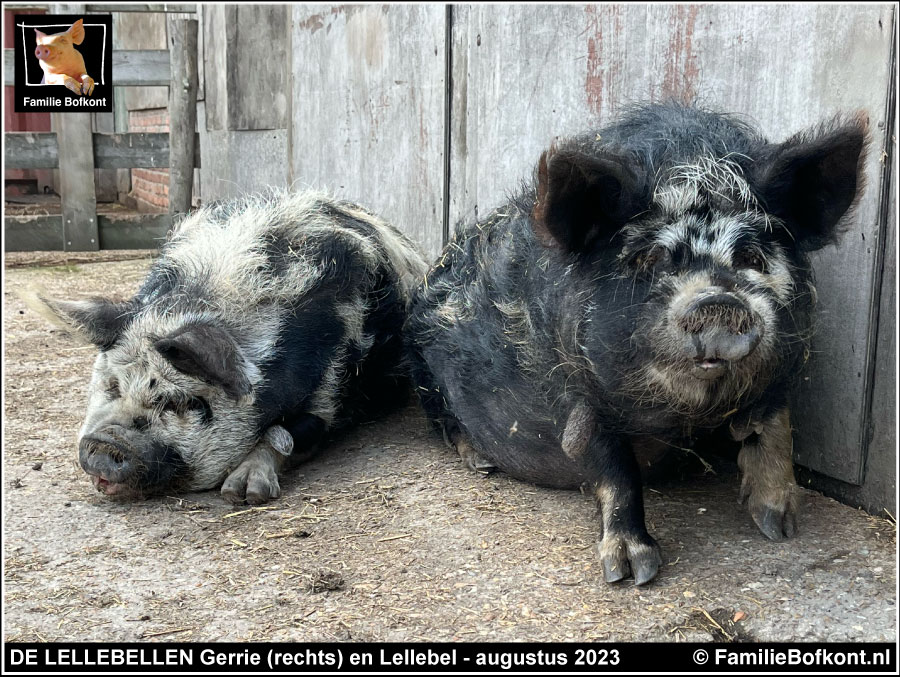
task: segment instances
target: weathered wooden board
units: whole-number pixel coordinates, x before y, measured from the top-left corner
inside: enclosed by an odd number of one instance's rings
[[[204,71],[209,73],[206,85],[207,127],[213,131],[236,130],[287,130],[290,77],[290,7],[286,5],[233,5],[217,4],[203,6],[203,36],[206,42],[204,53]]]
[[[113,79],[116,87],[127,86],[168,86],[170,80],[169,67],[169,54],[167,50],[113,50]],[[4,85],[11,87],[14,83],[14,49],[3,49],[4,59]]]
[[[897,444],[897,229],[897,178],[898,164],[895,145],[891,163],[894,178],[890,183],[890,193],[888,203],[888,225],[886,236],[876,339],[869,433],[865,486],[857,502],[875,514],[882,514],[885,508],[893,515],[897,514],[896,468]]]
[[[130,4],[115,3],[111,4],[87,4],[87,12],[92,13],[129,12],[152,12],[175,13],[196,13],[196,4],[154,3],[136,3]]]
[[[4,134],[4,168],[9,169],[42,169],[58,167],[58,147],[55,133],[11,132]]]
[[[100,249],[135,249],[156,248],[164,241],[167,233],[172,225],[172,219],[167,213],[160,214],[134,214],[98,215],[98,222]],[[62,225],[62,217],[58,215],[29,215],[27,216],[8,216],[4,218],[5,240],[5,251],[63,251],[72,249],[65,246]]]
[[[288,142],[286,130],[252,131],[201,131],[201,149],[203,156],[200,178],[204,202],[235,197],[245,194],[263,191],[269,186],[286,187],[290,184],[286,149]]]
[[[170,139],[169,154],[169,214],[190,212],[192,203],[193,178],[195,163],[195,147],[197,112],[198,78],[197,59],[198,23],[196,19],[169,18],[168,25],[168,42],[171,55],[172,81],[169,90],[169,135]]]
[[[441,5],[395,5],[335,6],[296,5],[292,7],[291,166],[296,185],[324,188],[376,210],[435,256],[442,245],[445,67],[445,8]]]
[[[630,102],[668,98],[689,99],[752,117],[774,141],[837,113],[864,109],[871,120],[872,150],[865,168],[870,190],[865,194],[842,245],[815,256],[821,311],[820,331],[802,401],[795,411],[797,461],[854,484],[861,481],[867,344],[874,258],[872,247],[879,235],[878,198],[893,28],[892,5],[790,5],[744,4],[696,5],[608,4],[539,6],[490,4],[453,6],[450,221],[468,220],[497,206],[520,179],[530,176],[541,151],[556,137],[603,124]]]
[[[93,152],[92,143],[91,113],[52,113],[52,125],[58,137],[59,179],[59,190],[61,197],[62,219],[65,250],[70,251],[94,251],[99,249]]]
[[[154,214],[99,215],[99,232],[101,249],[111,250],[116,249],[142,249],[157,248],[163,244],[172,225],[172,217],[168,214]]]
[[[8,252],[35,251],[66,251],[62,226],[62,217],[58,215],[28,215],[26,216],[4,216],[4,249]]]
[[[99,169],[144,168],[169,168],[169,133],[143,133],[109,134],[93,133],[94,165]],[[9,169],[38,168],[58,168],[58,149],[55,133],[12,133],[4,134],[5,150],[5,167]],[[194,134],[194,156],[195,167],[200,167],[200,134]]]

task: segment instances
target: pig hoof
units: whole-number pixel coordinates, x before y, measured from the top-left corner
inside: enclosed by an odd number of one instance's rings
[[[795,484],[790,484],[764,499],[760,498],[746,483],[742,483],[741,492],[741,502],[747,502],[750,515],[757,526],[764,535],[771,540],[778,541],[793,537],[798,532],[797,517],[798,511]]]
[[[608,534],[600,541],[598,548],[606,583],[612,583],[622,580],[633,573],[635,585],[643,585],[648,583],[656,576],[662,561],[659,547],[653,538],[646,534],[639,536],[629,536]]]
[[[777,507],[765,505],[751,505],[749,509],[751,516],[758,527],[767,538],[774,541],[780,541],[784,539],[793,537],[797,532],[797,521],[796,510],[789,502],[787,506]]]
[[[76,80],[72,78],[67,78],[63,83],[66,88],[80,96],[82,95],[82,84]]]
[[[489,474],[496,470],[496,466],[480,454],[472,445],[465,441],[458,441],[455,448],[466,466],[473,471],[482,474]]]
[[[241,465],[226,478],[221,490],[221,495],[228,501],[234,504],[241,504],[245,502],[255,505],[263,504],[269,500],[280,496],[280,487],[277,475],[271,467],[263,467],[259,464],[249,462],[245,460]]]
[[[86,77],[82,83],[81,92],[86,95],[90,96],[94,90],[95,85],[95,81],[90,77]]]

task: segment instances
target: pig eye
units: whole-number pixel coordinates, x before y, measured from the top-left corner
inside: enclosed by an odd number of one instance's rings
[[[121,397],[119,382],[116,378],[111,378],[107,385],[106,390],[107,395],[112,399],[117,399]]]
[[[201,417],[201,422],[205,424],[212,420],[212,411],[208,402],[203,397],[191,397],[185,400],[169,400],[156,405],[164,412],[173,413],[179,416],[184,416],[189,412],[198,412]]]
[[[763,273],[767,272],[766,262],[762,254],[754,248],[746,248],[736,253],[733,260],[733,264],[735,268],[751,269]]]

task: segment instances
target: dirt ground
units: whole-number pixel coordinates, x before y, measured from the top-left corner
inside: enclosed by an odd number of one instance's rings
[[[283,497],[262,508],[235,508],[213,492],[161,497],[131,504],[116,503],[98,494],[75,462],[75,443],[94,352],[67,339],[21,303],[15,291],[37,284],[61,298],[96,292],[124,297],[137,288],[150,260],[146,252],[139,259],[96,263],[43,255],[8,257],[4,291],[4,634],[6,641],[102,640],[317,641],[523,640],[726,641],[896,640],[896,526],[806,490],[800,535],[784,544],[766,541],[736,500],[739,483],[735,466],[726,460],[683,481],[646,488],[648,527],[662,547],[665,565],[651,586],[605,585],[594,548],[599,529],[592,500],[578,492],[537,488],[498,474],[487,477],[471,474],[429,429],[415,404],[387,420],[348,433],[282,483]]]

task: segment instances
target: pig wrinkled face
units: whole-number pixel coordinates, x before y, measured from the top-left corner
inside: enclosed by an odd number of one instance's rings
[[[128,307],[95,300],[87,302],[49,302],[50,309],[100,347],[89,388],[87,412],[78,436],[78,462],[91,477],[97,490],[107,495],[131,498],[172,488],[199,490],[215,487],[243,460],[255,441],[256,421],[250,401],[252,370],[242,363],[235,345],[222,329],[201,323],[166,328],[160,318],[128,317]]]
[[[697,415],[730,406],[746,394],[762,392],[782,358],[796,353],[810,337],[798,335],[789,319],[796,308],[811,308],[816,294],[809,280],[805,255],[835,239],[838,223],[856,197],[865,133],[863,122],[856,120],[800,134],[779,145],[760,145],[756,159],[740,154],[701,152],[683,164],[648,170],[636,158],[605,147],[550,148],[538,165],[536,203],[532,214],[535,234],[544,245],[573,255],[596,286],[584,309],[580,331],[582,349],[591,363],[609,362],[611,349],[624,355],[636,347],[639,363],[623,361],[618,387],[641,402],[663,402],[678,412]],[[630,348],[609,346],[604,327],[622,326],[617,317],[633,318]]]

